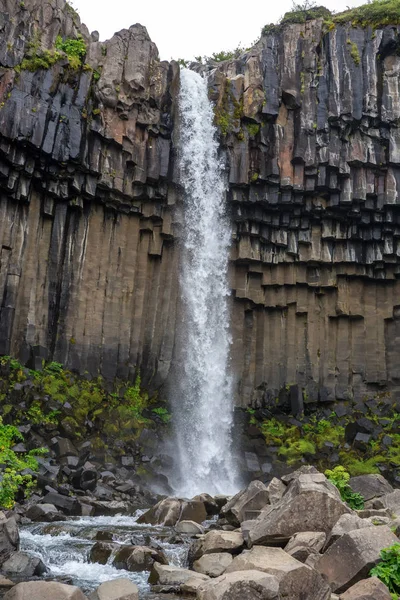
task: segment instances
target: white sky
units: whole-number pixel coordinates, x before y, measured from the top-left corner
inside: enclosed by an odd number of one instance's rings
[[[292,0],[249,0],[245,2],[237,0],[202,0],[198,2],[178,0],[69,0],[78,12],[90,31],[99,30],[101,40],[108,39],[116,32],[136,23],[146,26],[152,40],[158,47],[161,59],[166,60],[181,58],[192,60],[197,55],[210,55],[214,52],[235,49],[239,43],[245,47],[249,46],[259,37],[261,29],[265,24],[278,21],[285,12],[291,9]],[[333,11],[344,11],[347,6],[352,7],[364,4],[367,0],[324,0],[320,3]]]

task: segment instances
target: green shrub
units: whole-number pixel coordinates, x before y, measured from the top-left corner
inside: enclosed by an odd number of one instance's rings
[[[343,466],[337,466],[332,470],[326,470],[325,474],[329,481],[335,485],[339,491],[342,499],[345,502],[354,510],[360,510],[364,508],[364,499],[362,495],[352,491],[348,483],[350,475]]]
[[[392,596],[393,600],[397,600],[400,594],[400,543],[396,543],[390,547],[383,549],[380,554],[382,560],[370,571],[370,575],[379,578],[388,588]]]
[[[66,38],[64,41],[61,36],[57,36],[55,45],[57,50],[64,52],[67,56],[69,63],[70,67],[75,70],[79,69],[83,64],[83,58],[85,57],[87,50],[87,46],[81,35],[75,39],[71,38]]]
[[[43,448],[38,449],[25,453],[15,453],[11,448],[17,443],[25,440],[17,428],[11,425],[4,425],[1,416],[0,418],[0,503],[0,508],[11,509],[14,505],[17,494],[22,489],[26,498],[30,494],[34,485],[34,481],[32,475],[24,471],[29,470],[34,472],[38,470],[38,463],[35,457],[45,455],[48,451]]]
[[[162,407],[157,407],[159,408],[152,409],[152,412],[157,415],[158,415],[161,420],[164,424],[168,424],[172,417],[172,416],[168,411],[167,409]]]
[[[400,0],[372,0],[371,2],[345,11],[332,17],[333,21],[338,24],[345,24],[350,22],[354,26],[366,27],[369,26],[376,28],[388,25],[396,25],[400,23]]]

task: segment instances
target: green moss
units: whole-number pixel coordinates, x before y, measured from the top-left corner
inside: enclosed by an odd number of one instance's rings
[[[250,123],[246,123],[245,125],[247,130],[249,133],[250,137],[254,137],[259,133],[260,129],[260,125],[258,124]]]
[[[51,51],[47,50],[24,58],[19,66],[19,69],[15,70],[27,70],[25,71],[35,72],[41,69],[45,70],[49,69],[62,58],[62,54],[56,51]]]
[[[348,39],[347,43],[350,47],[350,54],[356,66],[359,66],[361,62],[361,58],[358,49],[357,44]]]

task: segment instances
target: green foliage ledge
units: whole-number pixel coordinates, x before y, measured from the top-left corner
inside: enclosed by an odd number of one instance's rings
[[[390,547],[383,549],[380,554],[382,560],[370,571],[370,575],[379,578],[388,588],[391,594],[393,600],[397,600],[400,596],[400,544],[396,543]]]
[[[23,474],[25,468],[36,471],[35,456],[43,454],[44,450],[39,448],[17,457],[10,449],[24,438],[18,429],[28,424],[35,435],[28,440],[32,447],[32,440],[38,440],[38,445],[42,447],[44,441],[54,436],[55,432],[74,441],[79,448],[79,442],[90,441],[92,450],[101,460],[115,462],[128,451],[134,452],[143,429],[153,430],[167,426],[171,417],[166,406],[156,396],[150,397],[142,388],[139,374],[133,383],[119,380],[109,383],[98,377],[93,379],[73,373],[56,362],[44,364],[41,371],[29,370],[12,357],[4,356],[0,358],[0,413],[2,417],[0,424],[0,464],[9,469],[2,477],[0,491],[0,505],[8,507],[21,487],[29,491],[32,481]]]

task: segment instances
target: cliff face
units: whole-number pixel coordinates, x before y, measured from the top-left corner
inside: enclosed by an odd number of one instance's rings
[[[385,389],[399,390],[400,289],[398,284],[400,219],[398,188],[400,184],[400,82],[399,29],[391,26],[376,31],[339,26],[325,33],[321,19],[268,32],[253,49],[237,59],[199,69],[210,71],[210,97],[214,99],[229,187],[228,195],[233,231],[231,274],[232,290],[233,367],[237,381],[237,403],[274,404],[279,391],[296,382],[305,402],[344,400]],[[156,388],[167,380],[176,349],[176,323],[179,318],[178,283],[180,195],[174,162],[174,120],[179,71],[176,63],[159,62],[156,48],[142,26],[135,25],[102,44],[90,35],[64,0],[43,4],[37,0],[16,3],[0,0],[0,250],[0,353],[18,355],[22,360],[46,355],[73,368],[108,377],[130,377],[138,367],[147,383]],[[88,47],[84,65],[72,69],[64,54],[44,69],[37,69],[32,58],[53,53],[58,35],[74,38],[80,31]]]

